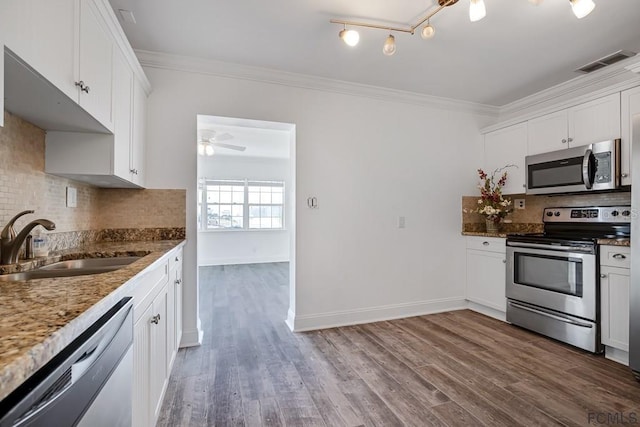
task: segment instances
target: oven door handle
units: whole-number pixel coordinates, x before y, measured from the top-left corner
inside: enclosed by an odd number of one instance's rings
[[[582,247],[558,245],[548,244],[543,244],[527,243],[507,241],[507,245],[512,247],[529,248],[535,249],[554,250],[560,250],[570,252],[576,252],[593,253],[593,247]]]
[[[591,324],[581,322],[559,315],[550,313],[542,310],[536,309],[526,306],[509,301],[508,304],[516,308],[527,311],[547,317],[570,324],[581,327],[589,328],[593,328],[593,325]]]

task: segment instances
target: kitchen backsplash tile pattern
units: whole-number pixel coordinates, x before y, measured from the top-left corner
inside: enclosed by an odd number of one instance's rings
[[[184,238],[186,222],[186,190],[156,190],[102,189],[44,173],[45,143],[45,131],[10,113],[5,111],[5,126],[0,128],[0,229],[18,212],[29,209],[35,210],[35,214],[26,216],[16,222],[16,231],[32,220],[38,218],[47,218],[56,223],[56,231],[46,232],[51,250],[61,250],[106,239],[112,241],[117,237],[131,239],[159,240],[163,238]],[[66,186],[77,188],[77,208],[66,208]]]
[[[512,200],[517,199],[525,199],[525,209],[515,209],[511,214],[507,216],[506,220],[511,220],[512,225],[506,224],[502,226],[510,231],[510,227],[518,228],[518,224],[542,224],[543,208],[560,206],[567,207],[611,205],[631,205],[631,192],[613,192],[611,193],[593,193],[555,196],[534,196],[525,194],[509,196]],[[484,217],[478,214],[472,213],[465,213],[464,210],[470,211],[476,207],[479,196],[463,196],[462,199],[462,231],[480,231],[484,225]]]

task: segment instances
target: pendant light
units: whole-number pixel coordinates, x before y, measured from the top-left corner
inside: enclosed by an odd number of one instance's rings
[[[573,12],[578,19],[582,19],[583,18],[592,12],[595,7],[594,1],[590,0],[569,0],[571,4]]]
[[[387,56],[389,56],[394,55],[396,51],[396,47],[395,38],[392,34],[388,34],[390,35],[387,37],[383,46],[383,54]]]
[[[471,22],[476,22],[480,20],[486,16],[486,8],[483,0],[470,0],[469,17]]]

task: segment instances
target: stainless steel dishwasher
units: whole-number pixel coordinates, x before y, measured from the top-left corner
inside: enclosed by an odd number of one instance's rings
[[[8,396],[0,402],[0,427],[11,426],[64,426],[119,427],[130,426],[132,421],[132,364],[133,312],[131,298],[125,298],[118,303],[48,363]]]

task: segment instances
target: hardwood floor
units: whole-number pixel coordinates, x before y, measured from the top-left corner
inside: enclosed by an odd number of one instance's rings
[[[544,426],[619,425],[640,423],[640,387],[626,367],[467,310],[304,333],[291,333],[284,322],[288,305],[288,263],[201,268],[200,308],[205,335],[202,346],[180,350],[172,373],[158,426],[224,426],[228,425],[303,426],[446,426]]]

